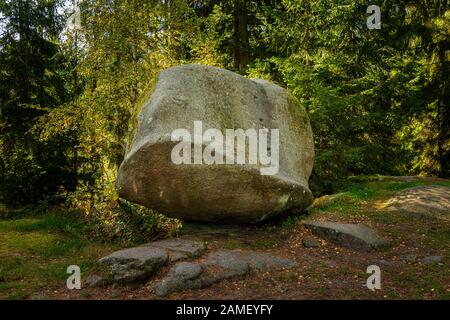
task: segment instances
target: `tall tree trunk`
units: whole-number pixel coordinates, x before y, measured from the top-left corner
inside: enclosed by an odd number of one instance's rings
[[[250,49],[248,27],[248,17],[247,4],[245,0],[235,0],[234,15],[234,68],[239,71],[245,71],[246,68],[250,60]]]
[[[436,92],[438,97],[437,104],[438,138],[437,145],[438,143],[438,160],[440,168],[439,176],[443,178],[450,178],[450,152],[449,147],[450,141],[450,115],[448,103],[449,95],[448,78],[447,80],[449,70],[448,69],[449,64],[446,60],[446,53],[450,46],[450,42],[445,40],[438,43],[438,65],[439,67],[437,75],[439,85],[437,85],[438,92]]]

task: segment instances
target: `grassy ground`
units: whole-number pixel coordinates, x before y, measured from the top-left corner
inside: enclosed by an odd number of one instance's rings
[[[55,293],[64,285],[68,276],[66,272],[68,265],[78,265],[84,273],[96,268],[94,263],[98,257],[118,247],[87,240],[83,235],[84,227],[79,218],[68,212],[59,212],[36,214],[31,218],[23,218],[4,220],[0,220],[0,299],[34,299],[45,298],[48,294],[49,290]]]
[[[295,216],[262,225],[241,227],[231,226],[185,225],[184,234],[202,238],[208,242],[209,249],[248,249],[271,252],[294,259],[301,265],[298,269],[282,272],[262,274],[237,281],[226,281],[214,287],[196,291],[170,295],[169,299],[190,298],[279,299],[314,299],[319,298],[366,299],[450,299],[450,223],[440,220],[415,218],[396,215],[379,209],[381,204],[397,191],[419,185],[442,185],[450,187],[450,182],[446,180],[354,177],[341,193],[316,200],[314,207],[310,209],[308,215]],[[118,245],[100,243],[87,239],[84,235],[84,225],[76,214],[57,212],[0,221],[0,298],[27,299],[61,298],[92,299],[114,298],[151,299],[155,298],[152,292],[153,280],[138,286],[113,287],[92,289],[88,288],[70,292],[65,287],[67,277],[66,270],[69,265],[81,266],[82,278],[96,270],[95,261],[100,257],[118,249]],[[310,218],[344,222],[362,222],[372,227],[392,242],[392,246],[389,250],[373,253],[362,253],[338,247],[324,241],[319,249],[306,249],[300,243],[305,235],[311,235],[300,222]],[[382,290],[373,292],[364,287],[367,278],[366,267],[372,264],[378,264],[382,270]],[[425,265],[420,262],[421,257],[442,254],[445,258],[443,265]],[[416,255],[417,261],[405,261],[405,255]]]

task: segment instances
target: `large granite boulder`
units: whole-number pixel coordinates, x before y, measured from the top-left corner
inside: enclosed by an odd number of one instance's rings
[[[314,155],[312,131],[306,112],[283,88],[264,80],[251,80],[230,71],[202,65],[184,65],[165,70],[161,74],[150,98],[144,103],[140,113],[134,139],[119,170],[118,187],[120,196],[170,216],[190,220],[230,223],[256,223],[280,214],[303,210],[311,204],[313,197],[308,187],[308,180],[312,170]],[[204,150],[210,144],[198,139],[194,127],[200,122],[204,134],[209,128],[222,132],[225,140],[227,130],[253,129],[260,133],[269,130],[265,145],[258,139],[258,155],[262,156],[266,147],[267,156],[273,156],[271,163],[260,161],[252,162],[248,153],[244,163],[239,164],[228,162],[240,152],[239,147],[229,148],[218,148],[216,144],[210,155],[217,161],[208,165],[203,158],[200,163],[191,152],[188,157],[194,164],[174,162],[173,153],[181,141],[174,141],[173,133],[182,129],[193,134],[193,139],[187,142],[194,152],[199,149]],[[253,150],[249,138],[244,136],[246,150]],[[273,143],[277,136],[272,129],[278,129],[279,148]],[[215,135],[209,142],[220,142]],[[219,163],[222,156],[225,164]]]

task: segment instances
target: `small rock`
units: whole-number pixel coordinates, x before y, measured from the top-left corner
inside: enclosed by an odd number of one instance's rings
[[[166,250],[152,247],[138,247],[121,250],[99,260],[98,263],[109,266],[114,278],[114,281],[119,282],[131,282],[148,279],[152,275],[162,266],[168,262],[168,254]]]
[[[412,263],[416,262],[417,258],[417,256],[412,254],[407,254],[409,255],[405,255],[401,257],[402,259],[403,260],[407,262]]]
[[[207,260],[207,265],[217,266],[227,270],[235,271],[239,275],[244,274],[248,272],[250,268],[256,271],[268,272],[269,271],[277,271],[295,267],[299,264],[289,259],[277,256],[271,254],[251,251],[227,250],[220,250],[210,255]]]
[[[378,260],[378,264],[381,265],[391,265],[392,263],[384,259],[380,259],[382,260]]]
[[[303,238],[302,243],[304,247],[309,248],[316,248],[320,247],[320,243],[313,238],[307,236]]]
[[[201,265],[197,263],[183,262],[182,263],[178,263],[174,268],[174,274],[180,277],[188,279],[192,279],[197,277],[201,274],[203,269]]]
[[[170,262],[174,262],[185,259],[192,259],[196,258],[200,256],[205,252],[207,248],[205,243],[203,242],[184,239],[168,239],[150,243],[143,245],[146,247],[154,247],[163,249],[167,250],[169,254],[169,258]]]
[[[427,256],[422,259],[422,263],[427,265],[431,264],[442,263],[444,259],[444,257],[442,256]]]
[[[212,285],[226,279],[239,279],[247,275],[251,270],[263,272],[281,270],[299,265],[291,260],[266,253],[262,253],[249,251],[227,250],[220,250],[210,254],[206,257],[206,261],[203,266],[198,263],[188,262],[181,262],[173,266],[165,278],[154,286],[156,296],[165,296],[171,293],[180,291],[201,289]]]
[[[240,254],[236,254],[236,251],[226,250],[220,250],[212,253],[208,256],[206,261],[206,265],[210,267],[220,268],[221,270],[215,273],[215,277],[222,279],[236,278],[244,276],[250,271],[250,267],[247,261],[244,260]]]
[[[271,271],[280,271],[286,269],[292,268],[298,266],[296,262],[286,258],[281,257],[266,253],[253,252],[249,251],[241,252],[241,259],[245,261],[256,271],[266,272]]]
[[[207,277],[201,277],[203,270],[203,266],[197,263],[187,262],[180,262],[172,267],[166,277],[160,282],[155,285],[154,289],[157,296],[165,296],[171,293],[176,292],[189,290],[200,289],[210,285],[214,282]]]
[[[108,281],[102,277],[98,275],[91,275],[86,278],[86,285],[88,285],[90,287],[99,287],[104,286],[108,284]]]
[[[389,242],[380,236],[371,229],[366,226],[359,224],[346,224],[329,222],[313,221],[308,221],[304,223],[305,227],[312,230],[315,235],[322,237],[336,244],[356,250],[366,251],[370,251],[389,246]]]

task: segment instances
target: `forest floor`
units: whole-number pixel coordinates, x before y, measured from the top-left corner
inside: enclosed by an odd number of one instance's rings
[[[354,177],[342,193],[318,199],[306,215],[290,217],[257,226],[222,226],[203,224],[185,224],[181,234],[200,237],[207,242],[209,252],[220,249],[242,249],[273,253],[297,261],[299,266],[287,271],[259,273],[240,280],[227,280],[208,288],[169,295],[166,299],[450,299],[450,221],[429,217],[401,215],[383,209],[383,204],[401,190],[421,185],[438,185],[450,187],[449,180],[415,177],[376,177],[368,178]],[[118,249],[118,245],[91,241],[69,230],[76,227],[69,218],[48,214],[31,218],[20,218],[0,221],[0,299],[157,299],[153,292],[153,286],[167,270],[162,269],[151,281],[137,285],[116,285],[100,288],[83,287],[79,290],[69,291],[66,286],[67,268],[71,264],[81,266],[82,278],[96,271],[96,260]],[[337,246],[315,237],[321,244],[319,248],[306,248],[301,244],[304,236],[314,237],[301,223],[308,219],[353,223],[365,223],[391,242],[390,249],[373,252],[361,252]],[[382,271],[381,290],[370,291],[366,286],[367,268],[371,265],[378,265]],[[421,259],[430,256],[444,256],[443,263],[425,264]]]

